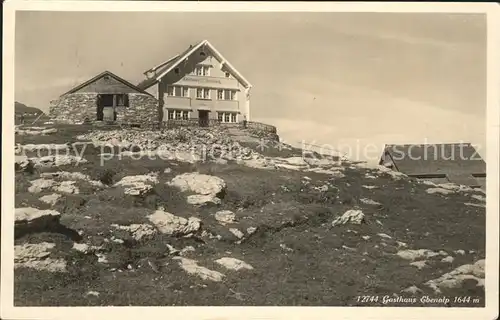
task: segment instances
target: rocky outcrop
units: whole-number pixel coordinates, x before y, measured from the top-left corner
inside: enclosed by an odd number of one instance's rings
[[[477,286],[484,287],[485,269],[485,259],[477,261],[473,264],[469,264],[463,265],[447,273],[436,279],[431,280],[425,283],[428,286],[433,289],[436,293],[440,293],[444,290],[449,289],[454,289],[461,288],[466,280],[475,280]]]
[[[132,236],[134,239],[138,241],[153,237],[157,232],[155,228],[150,225],[146,224],[133,224],[126,226],[125,226],[113,224],[111,226],[117,229],[122,230],[128,231]],[[164,228],[163,224],[160,225]],[[159,218],[159,215],[156,217]]]
[[[223,210],[216,212],[214,216],[217,221],[222,225],[234,223],[235,221],[235,215],[232,211],[228,210]]]
[[[139,195],[143,195],[149,192],[153,188],[153,184],[158,183],[158,173],[155,172],[145,175],[126,176],[114,185],[115,187],[120,186],[124,187],[124,193],[130,195],[138,196]]]
[[[157,210],[152,214],[147,217],[155,226],[161,233],[169,235],[178,236],[186,235],[198,231],[201,226],[201,222],[199,218],[191,217],[188,219],[182,217],[176,216],[168,212],[161,210]]]
[[[225,277],[222,273],[197,265],[197,261],[191,259],[180,257],[174,257],[173,259],[179,261],[181,268],[189,274],[197,276],[204,280],[209,280],[219,282]]]
[[[364,220],[364,215],[362,211],[360,210],[349,210],[346,212],[341,216],[337,218],[332,222],[332,226],[342,225],[345,224],[349,223],[356,224],[361,224]]]
[[[219,204],[221,199],[224,195],[226,187],[226,183],[222,179],[215,176],[201,174],[194,172],[196,173],[187,173],[179,175],[173,178],[168,184],[177,187],[183,192],[193,192],[197,195],[190,195],[187,199],[188,203],[195,205],[202,205],[208,203],[212,203]]]
[[[68,155],[50,155],[42,157],[35,157],[29,158],[25,156],[20,155],[15,157],[16,167],[21,170],[26,168],[30,163],[36,168],[44,167],[44,168],[60,166],[69,165],[76,165],[88,162],[83,158],[78,156]]]
[[[36,208],[28,207],[23,208],[15,208],[15,229],[16,237],[21,236],[28,233],[33,232],[45,231],[59,225],[60,215],[59,211],[51,210],[41,210]]]
[[[54,259],[49,257],[52,249],[55,247],[55,243],[40,242],[42,243],[32,244],[16,245],[14,248],[14,264],[15,268],[30,268],[42,271],[57,272],[66,272],[66,261],[61,259]]]
[[[224,257],[215,261],[216,263],[221,265],[228,269],[236,271],[245,270],[252,270],[253,268],[252,266],[245,262],[241,260],[234,258],[228,257]]]

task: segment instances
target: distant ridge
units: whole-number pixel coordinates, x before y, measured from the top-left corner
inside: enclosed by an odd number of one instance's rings
[[[19,114],[24,113],[35,113],[39,114],[44,112],[39,109],[34,107],[31,107],[27,106],[24,104],[16,101],[15,104],[15,111],[16,115],[18,112]]]

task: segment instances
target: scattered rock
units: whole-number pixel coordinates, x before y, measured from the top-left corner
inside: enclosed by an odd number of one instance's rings
[[[98,263],[100,263],[107,264],[108,262],[107,258],[104,254],[100,253],[97,253],[96,255],[98,258]]]
[[[486,197],[485,197],[481,195],[471,195],[472,198],[477,200],[479,201],[486,202]]]
[[[182,257],[174,257],[173,259],[179,261],[181,268],[189,274],[197,276],[204,280],[209,280],[217,282],[221,282],[224,277],[222,273],[215,271],[209,269],[198,265],[197,261],[190,259]]]
[[[86,254],[90,252],[90,246],[84,243],[74,243],[72,249]]]
[[[376,205],[378,206],[382,204],[380,203],[370,199],[365,198],[361,198],[360,201],[361,202],[368,205]]]
[[[427,265],[425,260],[420,260],[422,261],[417,261],[410,263],[410,265],[418,268],[419,270],[424,268]]]
[[[190,253],[191,252],[195,252],[195,248],[192,246],[187,246],[181,250],[180,253],[181,256],[184,256]]]
[[[405,242],[397,241],[396,242],[399,248],[400,247],[407,247],[407,244]]]
[[[455,193],[453,190],[446,189],[444,188],[437,187],[435,188],[430,188],[425,191],[429,194],[438,194],[447,195]]]
[[[140,241],[140,240],[153,237],[157,232],[158,231],[151,226],[152,225],[146,224],[132,224],[127,226],[121,225],[112,224],[111,226],[121,230],[124,230],[129,232],[135,240]]]
[[[39,198],[39,200],[53,206],[54,205],[58,202],[61,197],[61,195],[56,193],[51,193],[53,194],[46,195]]]
[[[165,170],[164,168],[164,173],[171,173],[172,171],[172,169],[170,168],[166,168]]]
[[[461,249],[457,250],[455,250],[454,253],[460,255],[465,255],[465,251]]]
[[[472,203],[466,202],[468,203],[463,203],[468,206],[472,206],[477,207],[484,208],[486,207],[485,204],[480,204]]]
[[[152,184],[158,183],[158,172],[154,172],[146,175],[142,175],[128,176],[123,178],[113,186],[121,186],[125,188],[124,193],[130,195],[136,196],[145,194],[149,192],[153,188]]]
[[[242,239],[244,236],[244,234],[239,230],[235,228],[230,228],[229,231],[239,239]]]
[[[255,227],[248,227],[246,230],[248,235],[250,235],[256,232],[257,230],[257,228]]]
[[[364,220],[364,215],[362,211],[360,210],[349,210],[346,212],[341,216],[337,218],[332,222],[332,226],[342,225],[345,224],[349,223],[356,224],[361,224]]]
[[[43,191],[44,190],[49,189],[58,184],[57,183],[57,182],[53,180],[45,179],[38,179],[30,181],[31,185],[28,189],[29,192],[34,193],[39,193]]]
[[[233,258],[228,257],[224,257],[214,261],[217,263],[223,266],[228,269],[236,271],[245,270],[252,270],[253,268],[252,266],[241,260],[240,260]]]
[[[417,287],[413,285],[414,286],[411,286],[407,288],[402,290],[403,293],[416,294],[423,293],[423,291]]]
[[[362,236],[362,239],[366,240],[366,241],[370,239],[372,237],[365,235],[367,236]]]
[[[153,214],[148,216],[148,218],[156,227],[160,232],[164,234],[175,235],[184,235],[188,234],[193,233],[199,230],[201,226],[201,220],[197,218],[193,217],[186,219],[161,210],[156,210]]]
[[[22,157],[16,158],[16,164],[18,161],[20,166],[27,161],[33,163],[35,168],[47,168],[61,166],[82,164],[88,162],[87,160],[81,157],[70,155],[50,155],[42,157],[36,157],[24,159]]]
[[[379,188],[377,186],[367,185],[362,185],[363,188],[371,190],[369,189],[375,189]]]
[[[224,225],[227,224],[234,223],[235,221],[235,215],[232,211],[228,210],[223,210],[215,213],[215,219],[220,223]]]
[[[178,187],[182,192],[189,191],[202,195],[211,195],[218,196],[224,191],[226,187],[226,183],[222,179],[215,176],[208,175],[196,173],[184,173],[173,178],[169,184],[176,187]]]
[[[452,256],[448,256],[444,257],[442,260],[441,258],[441,262],[450,263],[451,263],[455,260],[454,259]]]
[[[78,180],[85,181],[92,185],[100,188],[104,188],[105,186],[101,181],[93,180],[87,175],[84,174],[80,172],[74,172],[61,171],[57,172],[42,173],[39,175],[43,178],[47,178],[56,179],[56,178],[68,180]]]
[[[384,233],[378,233],[377,235],[382,238],[388,239],[392,239],[392,237]]]
[[[75,185],[76,181],[62,181],[62,182],[52,187],[53,190],[58,192],[70,194],[78,194],[79,192],[78,186],[77,188]]]
[[[14,259],[14,264],[15,268],[23,267],[26,268],[31,268],[42,271],[55,272],[66,272],[66,261],[62,259],[55,259],[49,258],[50,250],[55,247],[55,243],[40,242],[42,243],[32,244],[16,245],[14,249],[15,256]]]
[[[212,195],[191,195],[187,197],[187,203],[196,206],[202,206],[208,204],[213,204],[217,205],[221,204],[221,200],[217,197]]]
[[[95,296],[95,297],[99,296],[99,292],[95,291],[88,291],[86,294],[86,296]]]
[[[427,259],[436,256],[440,254],[427,249],[419,249],[417,250],[406,250],[398,251],[397,254],[400,257],[406,260],[411,260],[411,261]]]

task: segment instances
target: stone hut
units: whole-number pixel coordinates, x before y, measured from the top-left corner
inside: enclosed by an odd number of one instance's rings
[[[414,178],[432,181],[438,184],[445,183],[453,183],[468,186],[474,188],[486,189],[486,164],[472,144],[459,142],[461,143],[429,144],[415,144],[393,145],[386,145],[380,160],[379,164],[400,172]]]
[[[112,73],[108,71],[104,72],[72,89],[60,96],[57,100],[51,101],[49,115],[54,121],[68,123],[77,123],[101,121],[108,123],[116,123],[136,125],[147,124],[157,124],[161,121],[157,98],[152,95]]]

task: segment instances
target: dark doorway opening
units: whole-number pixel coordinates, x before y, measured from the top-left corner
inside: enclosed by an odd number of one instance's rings
[[[198,110],[199,120],[199,126],[204,127],[208,126],[209,124],[209,111],[205,110]]]
[[[116,107],[128,107],[128,95],[124,94],[99,94],[97,97],[97,121],[117,121],[117,116]]]

